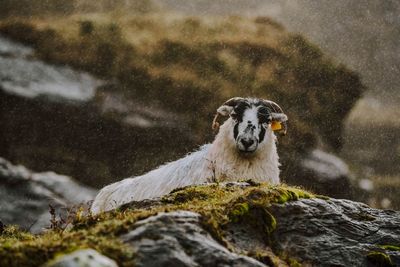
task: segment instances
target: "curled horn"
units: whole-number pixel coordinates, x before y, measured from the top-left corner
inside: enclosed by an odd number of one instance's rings
[[[284,113],[281,107],[276,103],[272,101],[263,99],[261,101],[263,105],[270,109],[272,112],[276,113],[280,113],[284,114]],[[281,130],[278,132],[282,135],[286,135],[287,131],[287,123],[286,121],[281,123],[282,125],[282,130]]]
[[[228,100],[217,109],[217,112],[214,117],[212,124],[212,129],[214,130],[218,129],[220,125],[218,121],[219,116],[226,116],[229,114],[225,114],[223,111],[225,110],[222,108],[227,107],[235,107],[239,102],[244,101],[244,98],[239,97],[235,97]]]

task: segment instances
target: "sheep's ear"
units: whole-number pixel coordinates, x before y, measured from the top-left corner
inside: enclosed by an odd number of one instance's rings
[[[227,116],[230,115],[234,108],[233,106],[223,105],[221,106],[217,109],[217,113],[223,116]]]
[[[286,122],[288,119],[287,115],[283,113],[271,113],[271,120],[277,122]]]
[[[217,112],[213,120],[212,127],[215,130],[219,128],[219,124],[217,120],[219,116],[229,116],[232,112],[234,109],[234,108],[239,102],[244,101],[244,98],[238,97],[234,97],[228,100],[217,109]]]
[[[271,118],[272,124],[271,122],[271,127],[273,131],[277,131],[281,136],[286,135],[287,131],[287,122],[288,118],[286,114],[282,113],[271,113]]]
[[[232,107],[234,106],[222,105],[217,110],[217,112],[213,120],[212,127],[213,130],[217,130],[218,129],[220,125],[218,121],[219,116],[226,116],[230,115],[234,108]]]

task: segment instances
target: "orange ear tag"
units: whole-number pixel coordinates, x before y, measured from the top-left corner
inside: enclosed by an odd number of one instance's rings
[[[282,128],[282,126],[280,122],[274,121],[271,123],[271,129],[274,131],[281,130]]]

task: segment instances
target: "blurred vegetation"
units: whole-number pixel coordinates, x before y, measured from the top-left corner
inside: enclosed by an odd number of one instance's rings
[[[188,17],[177,18],[166,15],[141,15],[116,17],[102,14],[90,14],[54,19],[30,19],[6,20],[1,23],[1,32],[18,40],[34,46],[38,57],[44,60],[69,65],[91,72],[104,79],[118,79],[119,89],[128,97],[157,103],[173,111],[184,113],[198,134],[203,135],[204,131],[208,132],[210,119],[214,111],[223,101],[232,96],[253,96],[269,98],[281,104],[289,115],[291,127],[288,139],[285,143],[291,143],[298,151],[311,146],[318,132],[333,148],[340,148],[342,120],[364,88],[356,75],[342,66],[338,66],[323,56],[319,49],[300,36],[288,34],[277,24],[266,19],[257,18],[253,20],[236,17],[231,17],[224,19]]]
[[[13,17],[17,16],[24,17],[36,16],[63,15],[69,15],[78,12],[102,12],[119,11],[145,13],[156,9],[156,7],[151,0],[135,0],[131,1],[121,0],[99,0],[95,1],[87,0],[41,0],[0,0],[0,17]]]
[[[11,0],[0,0],[0,17],[17,16],[47,15],[54,14],[71,14],[75,8],[74,1],[54,0],[47,1],[35,0],[17,0],[19,1]]]
[[[6,18],[0,21],[0,33],[36,48],[36,56],[40,59],[58,64],[65,64],[94,74],[102,79],[114,81],[116,85],[109,88],[131,99],[169,110],[183,115],[183,123],[188,126],[197,141],[192,147],[212,140],[211,121],[217,107],[232,96],[247,96],[267,98],[280,104],[289,117],[289,134],[280,140],[280,153],[283,163],[283,177],[293,174],[298,169],[299,155],[321,143],[336,151],[341,147],[342,122],[364,89],[357,75],[346,68],[325,57],[319,48],[309,42],[301,36],[287,33],[281,25],[267,18],[217,17],[194,17],[155,12],[146,10],[135,13],[123,12],[91,13],[79,12],[66,16],[42,16]]]

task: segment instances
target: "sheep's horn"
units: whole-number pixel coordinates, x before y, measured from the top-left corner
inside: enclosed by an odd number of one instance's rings
[[[230,99],[229,99],[224,103],[217,109],[217,112],[214,117],[212,125],[212,129],[214,130],[218,129],[220,125],[218,121],[219,116],[225,116],[228,114],[223,114],[222,109],[225,106],[231,107],[235,107],[238,103],[245,100],[244,98],[240,97],[234,97]]]
[[[272,101],[263,99],[261,101],[263,105],[264,105],[268,108],[273,112],[278,113],[284,113],[281,107],[276,103]],[[286,121],[281,123],[282,125],[282,130],[281,130],[278,132],[282,135],[286,135],[287,131],[287,123]]]
[[[212,125],[212,130],[217,130],[220,126],[219,122],[217,121],[220,114],[218,113],[216,113],[213,120]]]
[[[245,101],[245,98],[239,97],[234,97],[229,99],[222,105],[220,106],[230,106],[235,107],[239,102],[244,101]]]

